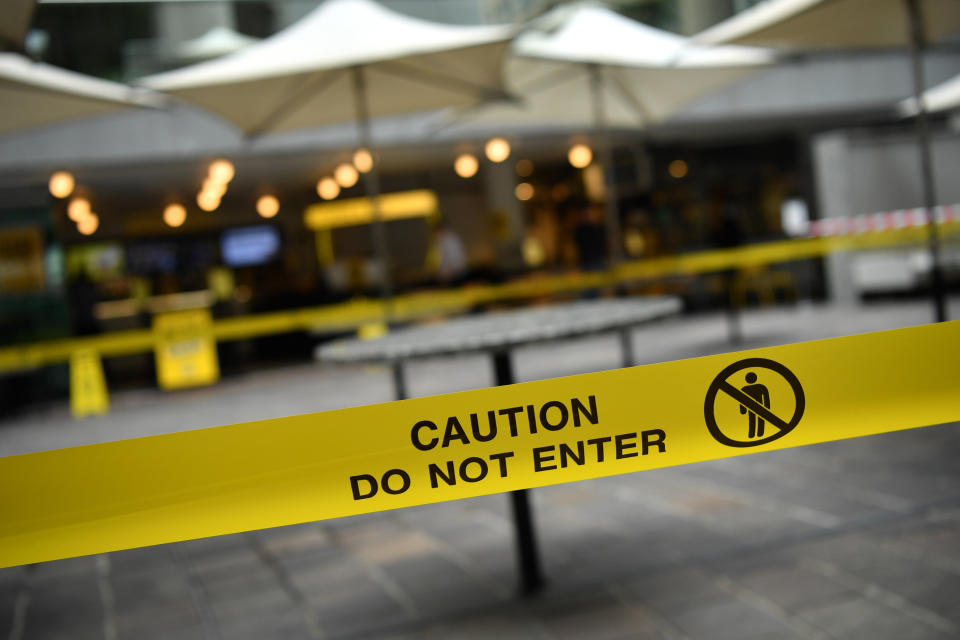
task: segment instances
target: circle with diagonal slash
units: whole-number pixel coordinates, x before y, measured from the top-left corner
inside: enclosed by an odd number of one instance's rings
[[[707,426],[711,434],[718,442],[731,447],[750,447],[762,445],[778,439],[786,435],[796,427],[802,417],[805,406],[805,396],[798,378],[785,366],[775,361],[764,358],[747,358],[734,363],[725,368],[714,378],[707,391],[704,406],[704,415]],[[764,368],[779,374],[789,385],[793,392],[795,400],[794,414],[787,421],[730,383],[729,379],[733,374],[748,368]],[[720,392],[727,394],[744,407],[775,428],[776,432],[769,436],[751,440],[738,440],[730,437],[721,430],[716,419],[716,400]]]

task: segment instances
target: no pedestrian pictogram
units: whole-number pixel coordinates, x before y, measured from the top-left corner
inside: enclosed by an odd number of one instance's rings
[[[786,435],[796,427],[803,415],[805,404],[804,392],[798,378],[784,365],[766,358],[748,358],[729,365],[716,376],[707,391],[704,406],[704,417],[710,433],[719,442],[730,447],[751,447],[766,444]],[[743,419],[733,420],[728,417],[718,420],[718,396],[721,392],[739,404],[739,415]],[[783,388],[781,380],[786,383],[794,398],[772,397],[770,388],[776,383]],[[793,404],[792,416],[784,416],[781,408]],[[740,373],[747,370],[742,379],[746,384],[740,384]]]

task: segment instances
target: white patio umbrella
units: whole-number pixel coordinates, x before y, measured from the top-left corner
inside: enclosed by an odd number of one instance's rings
[[[15,53],[0,53],[0,133],[9,133],[32,127],[85,116],[96,115],[119,109],[137,106],[158,106],[160,102],[159,96],[121,84],[106,81],[34,61]]]
[[[950,79],[925,91],[922,95],[925,110],[931,113],[948,111],[960,109],[960,74]],[[916,97],[910,97],[898,103],[897,108],[898,112],[907,117],[916,116],[920,110]]]
[[[612,150],[607,129],[610,125],[632,128],[644,127],[664,119],[686,102],[731,82],[760,65],[773,61],[770,51],[749,47],[692,46],[689,39],[636,22],[600,5],[584,3],[554,9],[532,23],[515,41],[507,65],[508,90],[519,98],[519,104],[493,104],[460,116],[461,120],[488,124],[545,123],[594,127],[601,163],[605,167],[608,242],[611,263],[616,264],[621,254],[618,211],[612,173]]]
[[[509,26],[460,26],[437,24],[398,14],[370,0],[328,0],[302,20],[275,35],[224,58],[141,79],[142,85],[177,95],[221,115],[249,135],[297,129],[353,120],[358,121],[360,146],[372,150],[370,119],[379,116],[470,104],[505,97],[501,75],[502,61],[515,29]],[[383,295],[391,297],[389,254],[379,208],[379,179],[377,165],[365,177],[368,196],[374,201],[373,243],[384,265]]]
[[[792,50],[813,49],[839,49],[901,46],[911,50],[917,136],[920,149],[924,204],[930,216],[929,244],[932,261],[932,292],[936,321],[946,320],[945,295],[940,264],[938,231],[932,213],[936,202],[926,110],[919,98],[925,88],[925,82],[922,55],[928,41],[939,40],[960,30],[960,0],[767,0],[695,36],[693,41],[705,44],[741,44],[766,46]]]

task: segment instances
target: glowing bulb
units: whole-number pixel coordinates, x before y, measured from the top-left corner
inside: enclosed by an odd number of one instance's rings
[[[361,148],[356,151],[353,156],[353,164],[360,173],[368,173],[373,167],[373,158],[370,152],[366,149]]]
[[[568,153],[568,161],[573,167],[583,169],[591,164],[593,157],[593,153],[589,146],[581,143],[572,146]]]
[[[498,163],[505,161],[509,157],[511,150],[510,144],[505,139],[497,137],[488,141],[485,146],[485,155],[491,162]]]
[[[520,159],[516,164],[515,168],[518,176],[523,177],[528,177],[533,173],[534,167],[533,163],[528,159]]]
[[[330,177],[323,177],[317,184],[317,192],[320,197],[325,200],[331,200],[337,197],[340,192],[340,187],[334,179]]]
[[[75,186],[75,181],[73,175],[65,171],[58,171],[51,175],[49,182],[49,190],[52,195],[57,198],[64,199],[68,197],[73,191]]]
[[[77,223],[77,228],[80,233],[84,235],[92,235],[98,229],[99,223],[99,219],[97,215],[91,212]]]
[[[671,176],[678,179],[682,178],[688,174],[688,166],[686,162],[678,159],[671,162],[668,167],[668,171]]]
[[[270,195],[264,195],[257,200],[256,209],[259,215],[264,218],[272,218],[278,214],[280,205],[277,197]]]
[[[225,159],[218,159],[210,164],[208,171],[208,176],[214,181],[223,184],[230,182],[233,178],[235,174],[235,169],[233,164],[229,161]]]
[[[196,199],[197,204],[203,211],[210,212],[215,211],[220,205],[221,200],[216,194],[205,192],[198,193],[197,200]]]
[[[218,182],[209,177],[203,182],[200,192],[211,196],[217,199],[221,199],[227,190],[227,183],[222,182]]]
[[[465,178],[469,178],[473,176],[477,173],[479,166],[477,158],[471,154],[465,153],[457,157],[454,163],[454,169],[458,176]]]
[[[359,175],[357,170],[350,164],[344,163],[337,166],[334,172],[334,178],[339,185],[344,188],[349,188],[353,186],[357,183]]]
[[[524,182],[517,185],[515,189],[515,194],[518,199],[522,201],[527,201],[531,199],[534,194],[534,190],[533,186],[529,183]]]
[[[74,222],[79,222],[83,219],[91,215],[91,207],[89,201],[84,198],[78,197],[71,200],[68,205],[67,210],[68,217]]]
[[[163,219],[166,224],[171,227],[179,227],[186,221],[187,213],[186,208],[179,204],[169,204],[164,210],[163,215]]]

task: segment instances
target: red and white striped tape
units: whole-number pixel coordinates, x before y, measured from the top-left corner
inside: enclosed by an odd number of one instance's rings
[[[849,217],[839,217],[827,218],[811,221],[809,228],[809,237],[821,237],[895,230],[910,227],[926,226],[930,222],[926,207],[912,208],[866,214]],[[934,216],[939,224],[960,221],[960,204],[941,205],[934,208]]]

